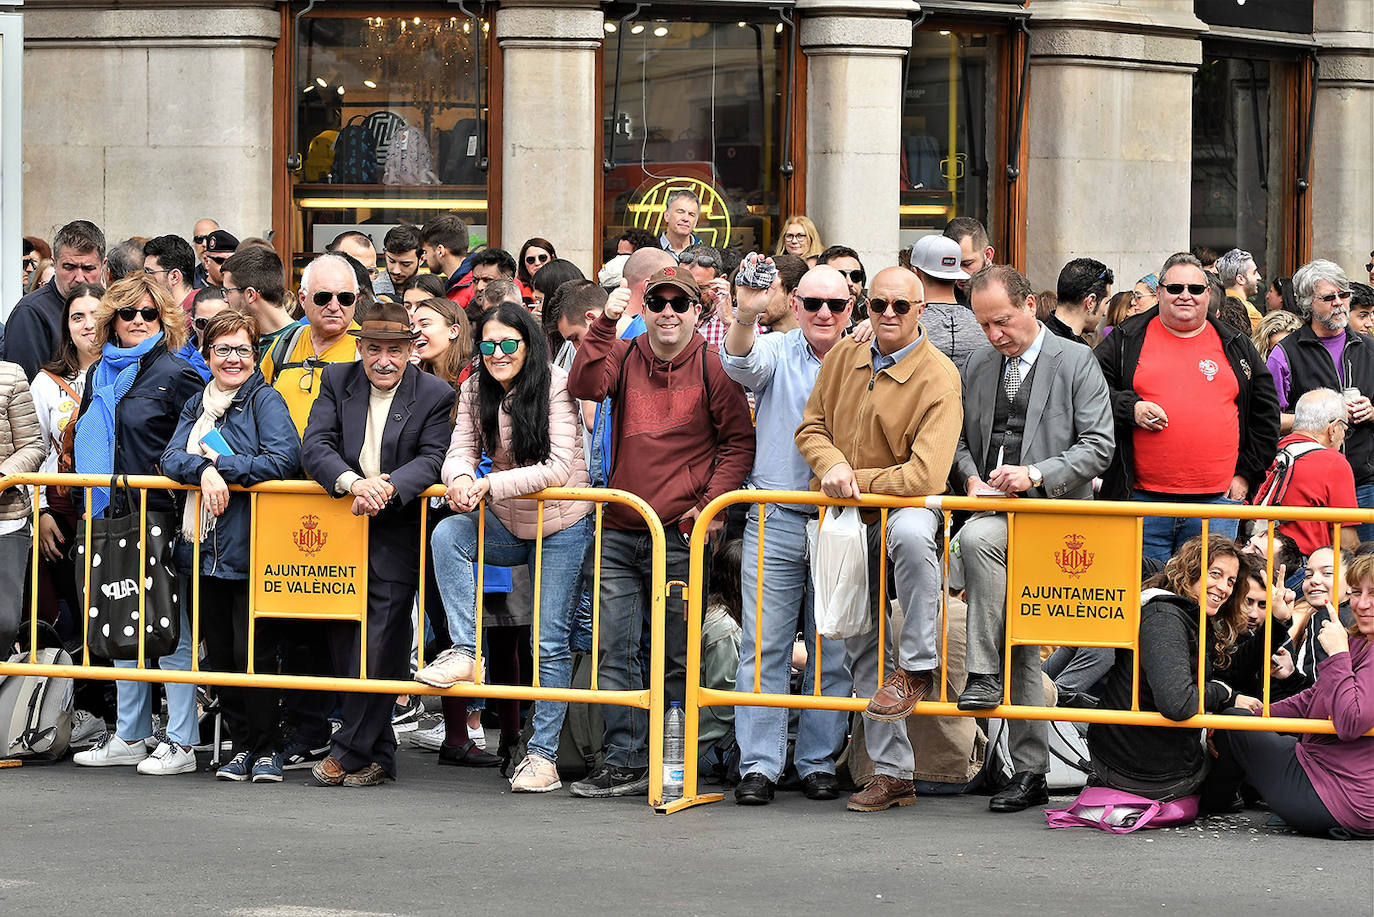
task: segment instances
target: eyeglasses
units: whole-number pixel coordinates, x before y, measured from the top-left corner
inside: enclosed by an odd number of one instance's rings
[[[209,237],[209,234],[203,234],[201,235],[194,235],[193,240],[195,244],[204,244]]]
[[[806,241],[810,236],[806,233],[786,233],[784,236],[784,240],[790,242],[797,242]]]
[[[301,377],[298,383],[299,390],[306,393],[311,393],[313,390],[313,383],[315,375],[315,370],[323,368],[327,363],[318,357],[308,357],[302,362],[302,366],[306,371]]]
[[[207,258],[218,265],[222,266],[228,260],[230,256],[215,256],[211,255]]]
[[[233,287],[225,285],[220,288],[227,294],[231,292],[243,292],[249,289],[253,289],[250,287]]]
[[[333,300],[337,300],[340,306],[346,308],[351,307],[356,303],[357,294],[349,291],[317,291],[312,295],[312,300],[317,307],[325,307]]]
[[[1374,262],[1370,262],[1365,265],[1365,269],[1367,272],[1374,273]]]
[[[1143,292],[1133,290],[1131,293],[1131,299],[1135,301],[1155,296],[1157,295],[1149,291]]]
[[[255,357],[255,349],[250,345],[231,346],[226,344],[215,344],[210,349],[212,354],[221,358],[227,358],[233,354],[244,360],[248,360]]]
[[[720,262],[709,254],[700,254],[688,252],[680,256],[679,263],[685,265],[695,264],[708,269],[715,268],[720,266]]]
[[[1173,283],[1160,285],[1171,295],[1176,296],[1183,294],[1185,288],[1189,294],[1193,296],[1199,296],[1205,293],[1209,287],[1205,284],[1194,284]]]
[[[1327,304],[1333,304],[1338,301],[1348,301],[1352,295],[1352,290],[1344,290],[1315,297],[1315,298]]]
[[[209,323],[210,319],[202,317],[197,317],[192,321],[193,326],[197,331],[201,331],[203,332]]]
[[[836,269],[839,274],[845,278],[847,282],[857,284],[863,284],[866,279],[865,271],[861,268],[848,271],[840,269]]]
[[[645,307],[652,313],[659,313],[669,306],[678,314],[683,314],[689,311],[693,304],[692,300],[684,296],[682,297],[667,298],[660,296],[645,296],[644,301]]]
[[[37,267],[38,261],[37,257],[25,257],[23,260],[23,265],[25,269],[33,269]]]
[[[908,314],[913,307],[913,303],[904,299],[889,301],[882,299],[870,299],[868,303],[869,312],[873,314],[882,315],[886,313],[890,307],[894,314],[900,316]]]
[[[542,264],[549,261],[550,257],[547,253],[539,255],[527,255],[524,260],[527,265]]]
[[[807,312],[818,312],[823,306],[829,308],[830,312],[835,313],[844,312],[849,306],[849,298],[798,297],[798,300]]]
[[[493,356],[498,347],[504,355],[513,355],[520,347],[523,342],[521,339],[504,339],[499,341],[487,340],[480,341],[478,346],[481,354],[485,356]]]
[[[147,275],[155,275],[163,273],[169,273],[173,269],[154,270],[144,267],[143,272]]]
[[[140,308],[128,307],[117,310],[117,314],[120,319],[126,322],[132,322],[137,317],[141,316],[145,322],[151,322],[160,319],[160,313],[158,309],[154,307],[148,307]]]

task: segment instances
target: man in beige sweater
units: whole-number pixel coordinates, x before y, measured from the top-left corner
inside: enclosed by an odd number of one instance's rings
[[[873,278],[868,307],[876,335],[870,344],[845,338],[825,358],[796,436],[797,446],[827,496],[854,499],[865,493],[915,497],[945,492],[963,419],[959,373],[950,361],[931,345],[919,322],[925,305],[920,279],[902,268],[888,268]],[[895,652],[879,644],[877,628],[846,641],[856,690],[877,689],[867,708],[866,747],[875,766],[875,779],[849,799],[850,811],[876,811],[914,802],[913,754],[903,721],[931,688],[938,659],[941,575],[938,557],[940,516],[926,508],[898,508],[887,513],[886,535],[892,590],[904,610],[904,623],[892,641]],[[868,537],[870,553],[870,615],[888,612],[878,601],[880,533],[876,513],[870,513]]]

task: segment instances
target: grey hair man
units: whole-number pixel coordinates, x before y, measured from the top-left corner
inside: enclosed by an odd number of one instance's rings
[[[678,188],[668,192],[662,218],[664,231],[659,238],[659,243],[662,248],[677,257],[681,255],[686,248],[701,241],[694,233],[700,215],[700,200],[696,193],[686,188]]]
[[[58,232],[52,244],[54,275],[52,281],[22,298],[10,313],[5,331],[4,360],[20,364],[29,380],[34,378],[42,366],[53,357],[61,338],[61,328],[65,313],[65,299],[71,288],[81,283],[100,283],[105,266],[106,239],[100,229],[91,222],[78,220],[64,225]]]
[[[1259,292],[1262,285],[1262,276],[1251,253],[1234,247],[1216,261],[1216,274],[1225,287],[1227,296],[1237,298],[1246,304],[1247,312],[1254,330],[1262,316],[1251,301]]]
[[[1307,324],[1280,342],[1266,361],[1274,380],[1282,413],[1282,431],[1294,430],[1294,406],[1303,395],[1315,388],[1329,388],[1343,393],[1348,425],[1344,452],[1353,471],[1359,507],[1374,507],[1374,412],[1369,395],[1374,392],[1374,341],[1348,327],[1352,291],[1344,271],[1334,262],[1318,259],[1302,266],[1293,276],[1294,295]],[[1357,526],[1361,540],[1374,537],[1374,524]]]
[[[1291,468],[1286,485],[1273,499],[1273,505],[1355,508],[1357,487],[1351,465],[1341,451],[1347,441],[1348,413],[1345,397],[1339,392],[1329,388],[1317,388],[1304,393],[1295,403],[1292,433],[1279,441],[1279,455],[1286,456]],[[1304,555],[1331,543],[1331,528],[1325,521],[1279,521],[1276,531],[1293,538]],[[1354,526],[1344,526],[1342,530],[1342,546],[1353,551],[1361,539]],[[1274,478],[1277,466],[1271,466],[1266,485]]]

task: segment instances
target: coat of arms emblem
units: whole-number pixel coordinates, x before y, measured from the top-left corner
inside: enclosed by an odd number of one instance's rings
[[[1054,553],[1054,557],[1057,564],[1062,571],[1073,578],[1078,578],[1090,568],[1094,560],[1095,554],[1086,550],[1086,539],[1081,535],[1074,532],[1064,537],[1064,549]]]
[[[302,527],[293,533],[293,539],[298,549],[308,556],[316,553],[323,548],[327,540],[327,532],[319,528],[319,517],[312,514],[306,514],[301,517]]]

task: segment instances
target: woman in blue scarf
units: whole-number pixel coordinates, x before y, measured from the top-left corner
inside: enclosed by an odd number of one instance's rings
[[[175,353],[187,340],[184,312],[151,276],[138,271],[110,286],[98,307],[96,339],[102,355],[88,372],[74,439],[75,472],[109,477],[114,474],[160,474],[157,464],[168,444],[184,403],[204,386],[198,374]],[[118,709],[116,729],[103,744],[75,756],[75,764],[89,766],[137,765],[139,773],[161,775],[195,771],[196,763],[193,747],[199,741],[194,684],[166,684],[169,713],[166,739],[151,749],[151,685],[143,682],[117,682]],[[189,670],[192,656],[191,631],[182,603],[181,639],[174,653],[161,659],[161,668]],[[123,494],[104,488],[91,489],[91,517],[125,513]],[[149,511],[175,511],[175,497],[168,491],[149,491],[147,501]],[[135,667],[135,660],[115,660],[117,666]],[[74,489],[78,503],[84,499],[83,491]]]

